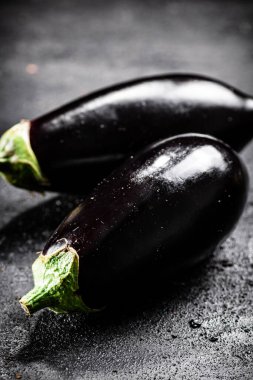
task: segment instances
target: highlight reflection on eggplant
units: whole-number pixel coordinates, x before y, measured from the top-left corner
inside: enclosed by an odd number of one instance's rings
[[[33,265],[35,287],[20,302],[27,313],[32,313],[44,307],[48,307],[57,312],[65,312],[77,310],[89,311],[107,304],[117,296],[121,287],[134,281],[137,287],[139,282],[154,281],[164,270],[168,279],[176,272],[196,264],[213,252],[232,230],[241,215],[247,195],[248,179],[247,172],[241,160],[231,148],[219,140],[201,135],[187,134],[164,140],[149,147],[137,156],[129,160],[121,167],[101,182],[85,201],[76,208],[62,223],[47,242],[43,251]]]
[[[0,141],[0,172],[14,185],[34,190],[53,190],[79,192],[93,188],[95,184],[114,169],[127,157],[153,142],[179,134],[193,132],[212,135],[228,143],[236,150],[240,150],[253,137],[253,98],[219,81],[196,75],[166,74],[152,77],[138,79],[106,88],[85,96],[47,114],[30,121],[23,121],[7,131]],[[86,173],[85,180],[80,181],[80,173]]]

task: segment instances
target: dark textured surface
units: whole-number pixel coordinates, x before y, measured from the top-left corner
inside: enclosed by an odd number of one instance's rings
[[[30,266],[37,251],[41,248],[49,235],[76,200],[51,194],[44,197],[12,188],[0,181],[1,236],[0,263],[0,379],[12,379],[19,372],[23,379],[178,379],[253,379],[253,319],[252,315],[253,297],[253,194],[251,189],[246,210],[236,230],[219,252],[189,278],[168,285],[168,291],[156,299],[151,299],[131,308],[127,307],[94,316],[58,316],[47,311],[40,312],[30,319],[25,317],[16,299],[32,286]],[[1,104],[0,129],[4,130],[22,117],[33,117],[76,96],[102,86],[140,75],[172,71],[191,71],[218,77],[248,92],[253,91],[252,66],[253,6],[251,2],[170,1],[123,2],[85,2],[80,0],[52,2],[47,1],[7,1],[0,9],[1,24],[0,29],[0,100]],[[252,143],[243,153],[249,172],[253,173]],[[38,65],[38,72],[32,76],[26,72],[26,66],[31,63]]]

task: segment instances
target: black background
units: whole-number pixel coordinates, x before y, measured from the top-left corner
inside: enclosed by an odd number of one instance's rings
[[[99,315],[87,317],[83,315],[58,316],[46,310],[37,313],[33,318],[27,319],[18,304],[17,299],[33,286],[30,267],[35,255],[64,215],[77,201],[74,197],[60,196],[56,194],[36,195],[9,186],[1,180],[0,185],[0,364],[0,380],[11,379],[19,372],[23,379],[212,379],[252,379],[253,375],[253,202],[252,189],[243,217],[236,230],[215,256],[188,278],[168,284],[169,292],[136,307],[108,311]],[[253,92],[253,2],[245,1],[89,1],[71,0],[4,1],[0,7],[0,128],[2,132],[21,118],[32,118],[85,93],[112,83],[144,75],[168,72],[195,72],[219,78],[247,92]],[[253,172],[252,143],[242,153],[251,174]],[[189,323],[193,319],[202,324],[196,329]],[[28,72],[35,67],[30,64],[36,65],[34,75]]]

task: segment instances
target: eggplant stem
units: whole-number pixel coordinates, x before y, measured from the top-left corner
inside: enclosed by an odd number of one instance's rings
[[[45,189],[48,185],[48,181],[43,175],[39,164],[30,144],[30,122],[27,120],[23,120],[11,128],[4,133],[0,140],[0,174],[9,182],[15,186],[35,190],[40,190]]]
[[[55,252],[45,255],[41,253],[32,266],[34,281],[34,288],[24,296],[19,301],[26,314],[30,315],[39,310],[47,307],[57,313],[64,313],[77,311],[88,312],[96,311],[88,307],[77,293],[79,287],[78,283],[79,265],[79,257],[76,251],[67,245],[60,250],[58,248]]]

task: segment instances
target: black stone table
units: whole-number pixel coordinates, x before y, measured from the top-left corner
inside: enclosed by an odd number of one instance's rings
[[[55,194],[33,194],[11,187],[0,180],[0,379],[68,379],[72,380],[91,379],[253,379],[253,197],[252,186],[244,214],[234,233],[223,245],[218,253],[188,277],[168,284],[168,291],[158,297],[153,296],[133,307],[123,307],[92,316],[76,315],[56,315],[46,310],[39,312],[30,319],[25,316],[16,300],[32,287],[31,264],[51,232],[78,200],[74,197]],[[123,1],[39,0],[9,1],[0,4],[0,130],[4,130],[21,118],[31,118],[75,97],[105,85],[142,75],[172,71],[196,72],[220,78],[248,92],[253,92],[253,3],[244,1]],[[253,143],[242,153],[250,172],[253,173]]]

